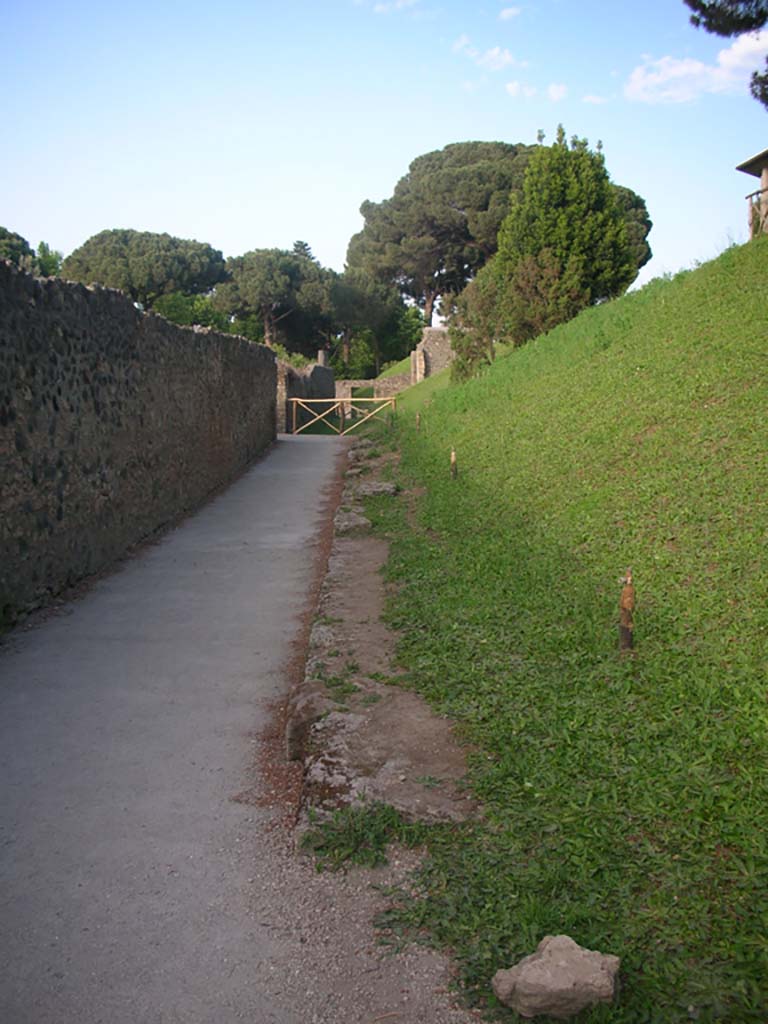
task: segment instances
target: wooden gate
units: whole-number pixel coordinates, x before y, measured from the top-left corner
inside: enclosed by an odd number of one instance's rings
[[[372,398],[313,399],[293,398],[288,399],[291,406],[291,434],[298,434],[312,426],[322,422],[338,435],[344,436],[368,421],[388,410],[394,413],[396,408],[396,396]],[[297,426],[299,409],[306,411],[311,418],[306,422]],[[339,423],[334,422],[329,418],[336,414]]]

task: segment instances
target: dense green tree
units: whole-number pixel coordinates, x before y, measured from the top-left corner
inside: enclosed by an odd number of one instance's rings
[[[450,328],[453,346],[458,356],[454,375],[465,375],[492,358],[494,341],[501,339],[518,345],[574,316],[586,306],[623,293],[652,254],[645,239],[651,225],[643,200],[630,190],[611,184],[601,151],[591,152],[585,139],[572,138],[569,146],[561,125],[555,144],[538,150],[530,159],[521,193],[512,196],[511,209],[499,232],[499,251],[458,299]]]
[[[208,291],[224,278],[225,266],[222,254],[206,243],[176,238],[170,235],[124,229],[105,230],[92,237],[65,259],[62,268],[63,276],[88,284],[95,283],[123,290],[135,300],[149,306],[161,295],[174,292],[197,293]]]
[[[214,307],[211,297],[206,295],[186,295],[180,292],[175,292],[159,296],[153,306],[153,310],[172,322],[185,326],[191,326],[196,325],[214,328],[220,331],[228,332],[231,326],[228,316]]]
[[[406,306],[396,288],[377,281],[364,271],[352,268],[335,278],[331,291],[334,330],[338,341],[339,365],[346,368],[350,364],[353,339],[364,335],[366,344],[371,352],[371,372],[377,375],[383,363],[404,358],[420,339],[423,326],[423,317],[416,307]],[[356,376],[351,370],[346,376]]]
[[[624,215],[606,170],[602,153],[590,151],[585,140],[573,139],[569,147],[561,125],[555,144],[540,148],[530,160],[521,193],[513,196],[511,210],[499,232],[499,262],[511,272],[523,256],[535,256],[547,248],[562,267],[579,262],[581,283],[590,303],[594,303],[621,294],[636,277],[639,269],[637,245],[630,241]]]
[[[696,27],[703,27],[706,31],[725,37],[730,37],[761,29],[768,24],[768,0],[683,0],[692,12],[691,21]],[[765,72],[761,74],[755,71],[751,77],[750,91],[755,99],[768,109],[768,57]]]
[[[649,262],[652,257],[652,251],[647,238],[653,226],[644,200],[631,189],[618,185],[612,184],[615,200],[625,222],[627,233],[627,238],[633,254],[632,259],[638,271]]]
[[[262,249],[248,252],[241,256],[230,258],[226,265],[228,280],[217,287],[214,302],[217,308],[238,317],[256,314],[262,319],[264,340],[268,344],[275,342],[277,325],[294,311],[301,276],[298,260],[292,253],[277,249]]]
[[[56,250],[52,250],[46,242],[40,241],[36,253],[32,248],[27,240],[20,235],[0,226],[0,259],[8,259],[21,269],[34,274],[45,277],[58,275],[61,269],[62,259],[62,254]]]
[[[482,367],[492,362],[494,357],[494,345],[499,333],[498,327],[501,295],[500,282],[496,261],[492,259],[463,290],[460,294],[445,305],[444,314],[449,313],[449,336],[455,355],[451,368],[451,377],[455,380],[463,380],[478,372]]]
[[[307,242],[300,240],[298,240],[294,243],[292,251],[294,255],[314,261],[315,258],[311,248]]]
[[[35,270],[35,253],[28,241],[19,234],[4,227],[0,227],[0,259],[8,260],[21,269],[31,272]]]
[[[408,172],[397,184],[392,197],[379,203],[365,201],[360,208],[366,225],[350,242],[347,259],[349,268],[361,269],[380,281],[392,284],[422,307],[428,325],[438,296],[450,291],[458,292],[495,251],[498,228],[509,207],[509,193],[520,187],[531,147],[495,142],[469,142],[450,145],[442,150],[423,155],[412,162]]]
[[[284,344],[289,351],[312,355],[316,353],[318,346],[325,343],[331,331],[332,317],[331,287],[334,275],[305,254],[276,249],[258,249],[227,261],[228,280],[217,287],[214,302],[216,308],[234,316],[239,324],[251,317],[258,317],[262,328],[262,339],[267,345]]]
[[[331,352],[330,365],[337,379],[363,380],[372,378],[377,375],[376,366],[375,343],[373,332],[369,329],[363,329],[345,339],[344,346],[339,346]]]
[[[51,249],[47,242],[41,241],[38,245],[37,251],[35,259],[37,273],[41,276],[47,277],[58,276],[61,271],[63,255],[60,251]]]

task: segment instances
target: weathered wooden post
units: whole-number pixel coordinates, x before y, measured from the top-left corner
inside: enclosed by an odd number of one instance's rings
[[[343,400],[339,406],[339,433],[342,434],[344,433],[345,425],[345,404]],[[350,415],[351,417],[351,410]]]
[[[297,404],[295,400],[291,400],[292,412],[292,433],[295,434],[297,425]]]
[[[633,583],[632,571],[630,567],[622,579],[623,587],[620,599],[619,648],[622,655],[632,653],[634,645],[633,638],[633,631],[634,627],[633,616],[635,605],[635,589]]]
[[[455,448],[452,447],[450,457],[450,474],[452,479],[456,479],[458,474],[457,459]]]
[[[421,421],[420,413],[418,412],[417,411],[415,418],[416,427],[416,431],[418,432],[420,431]]]

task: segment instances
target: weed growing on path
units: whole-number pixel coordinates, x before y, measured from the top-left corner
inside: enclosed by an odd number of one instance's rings
[[[358,866],[375,867],[387,863],[386,848],[392,842],[398,842],[410,848],[422,845],[428,830],[424,825],[406,822],[394,808],[378,803],[368,805],[342,808],[334,812],[332,816],[321,823],[315,821],[315,826],[304,834],[301,845],[303,849],[313,851],[318,869],[338,870],[350,863]]]

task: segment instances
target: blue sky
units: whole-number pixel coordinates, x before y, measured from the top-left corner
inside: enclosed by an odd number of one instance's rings
[[[533,143],[540,128],[551,141],[560,121],[571,134],[602,140],[610,177],[644,196],[655,225],[650,237],[654,255],[641,280],[711,258],[732,242],[746,241],[746,196],[758,182],[733,170],[737,163],[768,147],[768,112],[748,95],[748,77],[768,53],[768,32],[729,41],[692,28],[683,0],[647,0],[643,3],[542,0],[224,0],[218,3],[68,2],[2,0],[4,84],[0,99],[6,153],[0,167],[0,224],[68,253],[101,229],[123,226],[208,241],[228,255],[306,240],[323,264],[342,270],[349,237],[362,226],[360,202],[386,198],[416,156],[451,143],[476,139]]]

